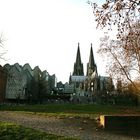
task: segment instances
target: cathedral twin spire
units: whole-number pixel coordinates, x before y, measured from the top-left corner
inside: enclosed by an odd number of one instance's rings
[[[77,51],[76,62],[74,64],[73,76],[84,76],[84,73],[83,64],[81,60],[80,47],[78,42],[78,47]],[[89,62],[87,64],[87,76],[90,75],[91,70],[93,72],[97,70],[96,65],[94,59],[92,45],[91,43],[90,55],[89,58]]]
[[[81,60],[80,50],[79,43],[78,44],[78,48],[77,52],[76,61],[74,64],[73,76],[74,75],[79,76],[83,76],[84,75],[83,64]]]
[[[94,58],[92,46],[92,43],[91,46],[89,59],[89,62],[87,64],[87,76],[91,76],[92,73],[95,72],[97,73],[97,67],[95,63]]]
[[[92,68],[92,70],[95,66],[96,65],[94,59],[93,53],[92,44],[91,45],[90,54],[89,59],[89,63],[88,64],[89,68]]]
[[[77,52],[76,61],[77,64],[81,64],[81,57],[79,44],[78,42],[78,48]]]

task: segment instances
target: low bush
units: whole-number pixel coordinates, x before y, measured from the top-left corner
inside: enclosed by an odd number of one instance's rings
[[[77,140],[73,138],[66,138],[64,137],[51,134],[48,134],[44,132],[38,131],[30,128],[22,127],[24,126],[13,124],[15,123],[0,122],[0,140]]]

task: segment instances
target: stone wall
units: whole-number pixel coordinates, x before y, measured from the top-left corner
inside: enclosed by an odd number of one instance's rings
[[[114,131],[112,130],[132,132],[137,131],[135,132],[140,132],[140,115],[101,115],[100,118],[100,123],[103,127],[105,130],[109,130]]]

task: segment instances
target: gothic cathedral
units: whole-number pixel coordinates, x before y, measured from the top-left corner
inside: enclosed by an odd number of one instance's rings
[[[91,46],[89,58],[89,62],[87,64],[87,70],[86,75],[84,75],[84,71],[83,64],[81,60],[80,47],[78,42],[78,47],[77,52],[76,61],[75,61],[72,75],[70,75],[69,82],[70,86],[71,85],[73,84],[75,88],[77,94],[78,91],[80,91],[79,93],[85,92],[83,93],[86,94],[84,93],[88,94],[87,93],[91,95],[93,95],[98,89],[98,77],[97,66],[94,60],[93,50],[92,47],[92,43]]]

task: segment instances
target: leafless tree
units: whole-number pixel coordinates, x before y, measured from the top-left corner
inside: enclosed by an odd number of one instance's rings
[[[107,34],[102,38],[101,37],[101,42],[100,47],[98,51],[100,54],[108,58],[107,71],[109,73],[115,78],[118,79],[118,77],[122,79],[125,82],[129,81],[139,92],[140,94],[140,90],[137,86],[134,81],[134,78],[138,80],[140,79],[140,45],[139,40],[140,29],[139,31],[140,25],[136,24],[138,25],[132,26],[134,27],[128,30],[130,31],[127,31],[127,35],[123,36],[123,38],[114,40],[111,40]]]
[[[97,23],[97,27],[99,27],[103,28],[108,27],[109,30],[112,30],[114,27],[114,25],[117,26],[118,32],[117,36],[120,38],[121,37],[122,37],[126,30],[130,29],[133,25],[135,23],[140,20],[140,0],[106,0],[106,2],[100,6],[97,4],[90,1],[87,2],[92,6],[94,15],[95,15],[95,19]]]
[[[137,78],[140,79],[140,0],[106,0],[106,2],[101,5],[99,5],[90,1],[87,2],[92,6],[94,15],[95,16],[95,20],[97,23],[97,28],[101,28],[102,29],[107,28],[108,30],[112,30],[117,29],[116,38],[115,40],[111,40],[108,35],[106,35],[102,38],[101,39],[101,45],[98,52],[103,55],[107,56],[109,61],[107,65],[108,71],[109,72],[117,78],[127,79],[138,91],[138,92],[140,96],[140,91],[133,80],[134,74],[137,75]]]
[[[3,36],[1,34],[0,39],[0,60],[5,60],[4,55],[6,54],[6,50],[5,52],[3,41],[4,42]]]

